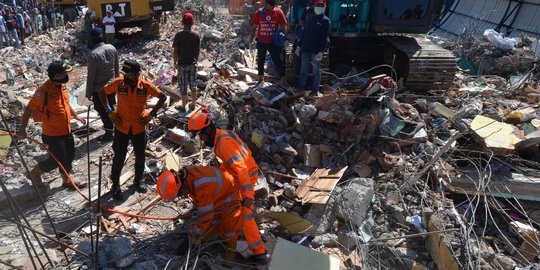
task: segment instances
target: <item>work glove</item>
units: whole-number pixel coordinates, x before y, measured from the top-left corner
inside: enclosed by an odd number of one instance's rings
[[[295,55],[300,56],[300,53],[301,47],[298,46],[295,51]]]
[[[117,125],[121,124],[123,120],[122,119],[119,113],[115,111],[113,111],[109,113],[108,116],[112,122],[116,125]]]
[[[242,198],[241,205],[245,207],[251,208],[251,205],[252,207],[254,203],[253,199],[248,198],[244,198],[243,200]]]
[[[150,114],[147,114],[147,115],[140,117],[139,122],[142,125],[147,125],[153,118],[154,117]]]
[[[323,53],[321,52],[317,53],[314,57],[314,60],[319,62],[321,61],[323,57]]]

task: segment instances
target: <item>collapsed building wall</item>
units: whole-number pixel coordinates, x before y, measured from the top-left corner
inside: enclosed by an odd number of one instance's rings
[[[506,33],[510,37],[517,37],[523,34],[534,40],[532,49],[540,56],[540,0],[526,0],[522,1],[506,0],[456,0],[451,7],[444,12],[439,23],[432,29],[431,34],[451,39],[457,38],[465,33],[470,33],[474,35],[481,35],[485,29],[494,29],[502,33]]]

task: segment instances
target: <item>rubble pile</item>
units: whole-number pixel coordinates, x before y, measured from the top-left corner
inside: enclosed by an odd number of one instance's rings
[[[307,96],[272,83],[275,78],[268,74],[264,84],[257,86],[253,51],[246,49],[246,20],[233,20],[215,9],[212,3],[203,1],[181,5],[163,26],[161,39],[136,43],[127,38],[119,49],[122,59],[134,58],[142,64],[146,75],[171,97],[168,107],[150,125],[145,173],[147,182],[153,183],[160,170],[193,164],[215,164],[214,157],[185,131],[186,115],[175,108],[179,97],[175,90],[171,45],[174,35],[181,27],[180,13],[187,10],[192,11],[199,22],[196,26],[202,37],[202,51],[198,66],[197,81],[201,94],[197,103],[210,109],[217,126],[236,131],[249,146],[262,172],[256,187],[257,221],[266,242],[279,247],[283,238],[339,260],[339,269],[539,269],[540,240],[540,157],[538,149],[540,142],[540,73],[534,67],[538,60],[527,47],[527,40],[523,37],[515,50],[503,52],[483,37],[471,37],[449,45],[471,66],[456,74],[455,87],[440,95],[411,92],[400,87],[403,83],[377,70],[370,73],[346,72],[348,80],[336,80],[317,96]],[[108,237],[100,243],[101,266],[134,269],[161,269],[181,262],[177,252],[183,241],[177,239],[179,228],[186,229],[190,221],[166,221],[122,216],[118,213],[108,213],[99,222]],[[7,86],[0,93],[12,130],[16,129],[15,120],[37,85],[44,80],[43,66],[58,56],[84,64],[82,45],[74,43],[75,29],[53,31],[52,36],[42,36],[26,39],[29,45],[22,50],[3,49],[0,81]],[[193,206],[183,200],[177,208],[153,195],[135,197],[115,209],[160,217],[174,216]],[[69,240],[82,251],[90,254],[93,247],[79,225]],[[106,169],[110,162],[110,144],[105,144],[89,158],[94,170],[101,155]],[[84,85],[84,69],[79,66],[74,73],[72,94],[81,93]],[[74,202],[62,197],[58,208],[83,209],[86,201]],[[20,146],[33,157],[44,153],[31,144],[21,141]],[[17,156],[11,151],[2,166],[14,166]],[[90,259],[76,258],[73,269],[89,264]],[[30,128],[29,135],[37,138],[40,126]],[[92,126],[92,138],[96,137],[99,126]],[[207,253],[200,259],[211,266]],[[133,175],[126,171],[122,184]],[[77,145],[86,138],[77,135]],[[125,233],[134,239],[116,237]]]
[[[473,76],[463,73],[457,75],[458,90],[451,90],[444,96],[418,96],[413,93],[394,91],[395,83],[385,75],[371,77],[362,89],[329,91],[317,97],[302,97],[287,89],[269,83],[253,88],[250,73],[239,68],[237,77],[219,78],[211,81],[212,96],[230,116],[229,128],[235,128],[248,141],[270,186],[270,194],[266,206],[271,212],[295,212],[308,222],[312,222],[315,228],[309,234],[312,247],[325,252],[337,246],[346,249],[339,252],[343,256],[352,250],[361,254],[364,264],[382,265],[390,268],[409,269],[421,265],[431,268],[450,263],[438,253],[451,251],[453,263],[463,269],[480,267],[484,269],[500,269],[500,263],[505,260],[527,265],[510,246],[519,244],[506,241],[471,241],[470,237],[504,239],[513,233],[508,221],[497,215],[490,220],[471,217],[472,204],[477,202],[485,187],[473,183],[486,176],[482,168],[510,175],[520,173],[533,177],[538,175],[537,136],[537,112],[538,74],[533,71],[506,79],[497,75]],[[313,179],[321,177],[318,168],[347,169],[338,176],[340,182],[313,187]],[[331,193],[330,198],[322,203],[303,198],[301,190],[306,183],[314,189],[322,188]],[[475,178],[466,179],[472,186],[464,192],[459,190],[463,181],[453,183],[454,178],[470,172],[471,167],[479,169]],[[499,228],[488,232],[479,230],[483,225],[504,222]],[[485,211],[493,206],[481,205],[474,208],[474,213]],[[494,193],[496,202],[502,203],[505,199]],[[446,245],[424,243],[434,243],[441,238]],[[535,205],[532,201],[523,204]],[[526,214],[521,219],[530,219]]]
[[[535,68],[538,64],[540,60],[531,48],[532,42],[525,34],[521,35],[510,49],[501,49],[501,46],[497,47],[498,44],[489,41],[484,35],[480,36],[474,35],[466,32],[455,40],[449,40],[439,41],[445,48],[453,51],[458,58],[458,63],[461,68],[469,71],[473,75],[498,75],[503,77],[507,77],[516,73],[525,73]]]

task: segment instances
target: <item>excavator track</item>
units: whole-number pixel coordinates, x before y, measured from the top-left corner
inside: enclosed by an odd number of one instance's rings
[[[410,37],[393,38],[388,40],[396,49],[404,54],[408,59],[408,69],[404,75],[406,79],[406,86],[411,89],[418,90],[447,90],[452,87],[455,75],[458,70],[455,57],[451,51],[444,49],[425,38],[425,35],[415,35]]]

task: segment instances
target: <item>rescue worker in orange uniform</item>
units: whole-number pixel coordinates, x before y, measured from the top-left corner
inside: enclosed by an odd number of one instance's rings
[[[243,232],[249,248],[254,255],[250,259],[259,264],[266,264],[267,258],[264,243],[262,240],[260,232],[253,216],[254,200],[254,188],[258,179],[258,166],[253,158],[250,150],[237,134],[231,131],[216,128],[212,122],[207,111],[202,111],[194,114],[188,119],[188,129],[194,136],[198,136],[207,146],[213,148],[215,154],[222,162],[220,168],[228,172],[233,175],[238,186],[242,200],[242,213],[244,217]]]
[[[157,191],[160,196],[167,200],[173,200],[178,196],[189,196],[193,201],[197,211],[197,222],[192,223],[190,234],[193,240],[194,244],[198,244],[203,239],[208,239],[212,236],[217,235],[225,242],[230,251],[236,250],[236,244],[241,227],[242,226],[240,204],[240,196],[233,177],[229,173],[222,171],[215,167],[207,166],[192,166],[182,168],[177,172],[173,170],[162,173],[159,177],[156,186]]]
[[[70,123],[72,117],[84,124],[85,120],[78,116],[74,111],[69,103],[69,93],[65,85],[69,80],[68,72],[73,68],[63,61],[53,61],[47,68],[49,79],[43,85],[38,88],[29,102],[23,114],[21,125],[16,136],[20,138],[27,138],[26,129],[30,116],[33,116],[35,121],[42,121],[42,140],[48,147],[53,156],[60,162],[68,174],[71,172],[75,151],[75,146]],[[50,154],[47,159],[37,164],[31,171],[29,176],[38,187],[45,187],[41,177],[44,172],[49,172],[58,167],[56,160]],[[74,187],[62,170],[59,168],[60,174],[63,180],[62,186],[67,187]],[[83,183],[73,180],[73,183],[80,188],[85,187],[88,183]]]
[[[134,185],[138,193],[145,193],[147,189],[142,180],[145,162],[145,150],[147,142],[146,137],[146,126],[157,114],[158,110],[162,107],[166,100],[166,95],[161,92],[154,84],[140,76],[141,71],[141,67],[139,63],[133,60],[128,60],[123,64],[121,72],[124,76],[115,79],[103,88],[99,95],[106,112],[111,120],[115,125],[115,133],[112,147],[114,152],[113,162],[111,172],[111,179],[113,183],[111,191],[115,200],[123,200],[123,196],[120,188],[119,180],[127,152],[127,147],[131,139],[135,155],[135,172]],[[152,111],[148,112],[146,110],[147,103],[149,96],[159,97],[159,100],[156,106]],[[117,94],[117,107],[114,111],[108,103],[107,95],[115,94]]]

